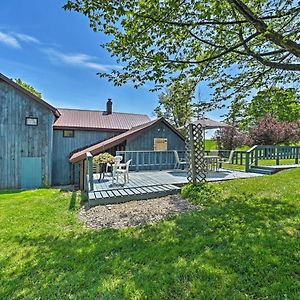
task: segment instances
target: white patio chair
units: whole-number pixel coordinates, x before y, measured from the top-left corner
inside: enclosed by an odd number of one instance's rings
[[[180,160],[178,153],[175,149],[174,151],[175,160],[175,164],[174,169],[180,169],[181,166],[185,166],[187,163],[186,161]]]
[[[227,160],[227,158],[222,159],[223,164],[224,163],[231,164],[232,163],[232,159],[235,151],[233,149],[232,151],[231,149],[230,154],[229,156]]]
[[[124,176],[124,183],[129,182],[129,167],[132,161],[132,159],[131,159],[127,161],[125,165],[125,169],[124,169],[120,167],[115,169],[117,178],[117,182],[118,182],[118,178],[119,174]]]
[[[115,156],[114,159],[114,166],[115,164],[118,168],[119,167],[121,162],[123,158],[122,156]],[[108,173],[108,168],[113,166],[111,165],[113,164],[107,163],[106,168],[106,173]],[[112,172],[113,174],[113,169]]]

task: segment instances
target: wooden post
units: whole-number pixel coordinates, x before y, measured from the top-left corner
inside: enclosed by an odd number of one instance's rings
[[[89,151],[86,156],[87,156],[87,172],[89,180],[88,179],[87,185],[87,189],[88,191],[92,191],[94,190],[93,175],[93,157],[91,153]]]
[[[300,147],[296,146],[295,151],[295,164],[298,164],[299,162],[299,156],[300,152],[299,154],[300,150],[299,152],[299,148]]]
[[[84,188],[84,160],[83,160],[79,162],[79,186],[80,190],[82,190],[83,192]]]
[[[139,171],[139,153],[137,150],[136,155],[136,171]]]
[[[258,156],[259,158],[258,154],[258,150],[256,147],[255,152],[255,166],[258,166]]]
[[[250,154],[247,150],[246,154],[245,165],[245,171],[248,172],[250,171]]]
[[[280,159],[279,155],[280,151],[279,153],[279,147],[275,147],[277,148],[274,148],[276,152],[276,165],[279,165],[280,163]]]
[[[190,148],[191,165],[190,168],[191,168],[192,180],[193,184],[197,183],[196,182],[196,174],[195,157],[194,141],[193,128],[193,124],[189,124],[188,127],[189,134]]]

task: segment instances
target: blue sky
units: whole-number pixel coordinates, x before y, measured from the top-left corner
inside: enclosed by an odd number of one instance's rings
[[[53,105],[59,107],[66,107],[90,109],[104,109],[107,98],[113,98],[114,110],[127,112],[144,113],[151,116],[158,101],[158,94],[149,92],[146,86],[135,90],[130,84],[120,87],[116,87],[104,78],[100,78],[95,74],[99,71],[107,71],[117,66],[116,62],[111,58],[109,53],[99,46],[106,38],[103,34],[93,32],[89,27],[87,18],[80,14],[73,12],[67,12],[62,9],[65,0],[29,0],[25,1],[15,0],[1,1],[0,20],[0,72],[11,78],[20,78],[33,86],[42,93],[44,99]],[[210,117],[218,118],[224,111],[217,111],[209,114]],[[205,90],[200,95],[208,101],[208,94]]]

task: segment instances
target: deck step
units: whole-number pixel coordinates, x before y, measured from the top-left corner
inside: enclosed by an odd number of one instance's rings
[[[261,166],[254,166],[256,167],[251,167],[250,172],[252,172],[260,174],[270,175],[275,173],[277,171],[274,168]]]
[[[89,205],[92,206],[110,204],[120,203],[129,201],[134,200],[144,200],[153,198],[162,197],[169,195],[176,194],[180,192],[180,188],[174,185],[168,184],[161,184],[163,185],[144,186],[132,188],[126,188],[114,189],[102,191],[91,191],[88,193]]]

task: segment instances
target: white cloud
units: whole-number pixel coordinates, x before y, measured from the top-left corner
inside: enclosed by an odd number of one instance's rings
[[[13,32],[11,33],[6,33],[2,31],[0,31],[0,42],[8,46],[19,49],[22,48],[21,45],[23,42],[26,43],[34,43],[39,44],[40,42],[38,39],[32,36],[26,34]]]
[[[34,43],[38,44],[41,42],[38,39],[30,35],[19,33],[14,33],[15,37],[19,39],[21,41],[29,43]]]
[[[11,47],[20,49],[21,48],[21,44],[19,42],[14,36],[10,34],[6,34],[6,33],[0,31],[0,42],[5,44],[6,45]]]
[[[51,48],[46,48],[48,49],[43,49],[43,50],[47,55],[50,60],[54,63],[64,63],[70,65],[81,67],[84,67],[94,69],[98,71],[105,71],[103,72],[110,70],[114,68],[120,68],[120,66],[116,65],[102,64],[95,62],[94,63],[95,57],[86,54],[80,53],[63,53],[58,51]]]

